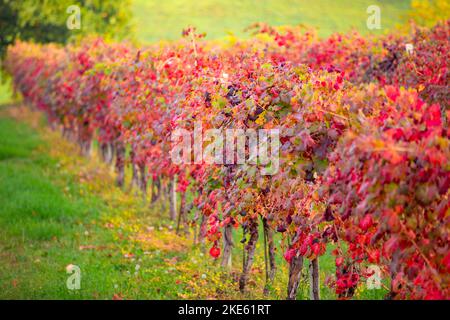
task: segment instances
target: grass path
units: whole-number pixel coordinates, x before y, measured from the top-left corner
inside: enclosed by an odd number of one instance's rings
[[[192,240],[176,236],[165,211],[160,205],[150,208],[133,192],[125,192],[115,187],[111,169],[99,161],[94,154],[90,159],[81,157],[76,147],[62,138],[58,132],[51,131],[45,124],[41,115],[24,107],[0,107],[0,299],[232,299],[263,298],[264,264],[262,248],[258,247],[258,253],[251,276],[248,293],[241,295],[237,289],[240,260],[241,246],[236,246],[234,253],[234,270],[230,273],[220,268],[217,262],[212,260],[199,245],[193,245]],[[286,264],[281,262],[281,251],[277,257],[281,269],[267,299],[284,299],[287,276]],[[81,270],[81,289],[72,291],[66,288],[67,277],[66,267],[71,264],[79,266]],[[321,258],[322,282],[326,274],[334,273],[332,256],[327,255]],[[358,298],[382,298],[383,291],[362,291],[358,293]],[[308,297],[308,288],[305,280],[300,289],[299,298]],[[323,285],[321,289],[323,298],[334,298],[333,293]],[[239,244],[239,235],[236,234],[235,243]]]
[[[110,169],[95,158],[87,159],[80,157],[76,147],[45,127],[40,115],[25,108],[10,107],[0,111],[0,299],[114,299],[239,298],[257,297],[258,290],[250,290],[257,296],[241,295],[236,291],[235,278],[219,270],[210,258],[206,258],[200,247],[193,246],[190,240],[177,237],[172,230],[173,226],[156,207],[151,210],[132,194],[127,194],[115,187]],[[67,273],[66,268],[70,263],[81,267],[81,290],[71,291],[66,288]]]

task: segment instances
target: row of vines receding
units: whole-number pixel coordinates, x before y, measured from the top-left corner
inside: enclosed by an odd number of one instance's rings
[[[393,34],[365,37],[357,33],[337,34],[320,40],[312,30],[286,27],[283,31],[264,25],[255,25],[252,39],[220,47],[205,40],[191,28],[184,31],[182,40],[169,44],[138,49],[126,43],[107,43],[100,39],[85,40],[82,44],[63,47],[18,42],[8,50],[4,66],[12,76],[15,90],[21,94],[26,103],[42,111],[52,127],[61,129],[64,136],[78,143],[87,156],[95,139],[103,160],[115,166],[118,186],[125,186],[125,166],[131,166],[133,185],[141,190],[150,206],[159,201],[167,201],[169,218],[176,221],[176,232],[194,236],[197,242],[209,243],[209,254],[226,268],[232,264],[233,233],[241,232],[244,251],[239,290],[247,290],[257,242],[263,241],[266,260],[266,291],[278,271],[274,252],[282,250],[289,269],[286,297],[295,300],[303,270],[309,265],[311,297],[319,300],[319,259],[332,244],[337,272],[326,281],[340,298],[351,298],[359,284],[372,275],[369,265],[376,264],[388,282],[389,297],[399,299],[449,299],[450,245],[449,236],[450,132],[448,128],[449,98],[450,24],[445,22],[428,29],[417,28],[408,35]],[[172,134],[177,129],[193,133],[209,129],[240,130],[279,129],[279,168],[274,175],[263,175],[259,167],[242,164],[211,164],[201,160],[175,164],[170,157],[175,143]],[[413,51],[405,50],[405,44],[413,45]],[[203,150],[212,142],[203,140]]]

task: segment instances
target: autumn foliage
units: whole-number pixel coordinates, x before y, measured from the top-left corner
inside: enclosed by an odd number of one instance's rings
[[[297,28],[278,29],[259,24],[251,28],[258,36],[232,45],[218,46],[205,40],[191,28],[184,30],[182,40],[169,44],[138,49],[126,43],[107,43],[100,39],[90,39],[77,46],[60,47],[19,42],[8,50],[5,66],[13,77],[15,89],[22,94],[25,102],[43,111],[52,126],[61,128],[67,137],[79,143],[83,152],[88,154],[93,140],[97,140],[103,158],[108,162],[115,161],[119,186],[124,184],[124,167],[129,164],[133,169],[133,182],[146,194],[151,187],[152,202],[166,197],[171,203],[171,218],[177,220],[177,232],[198,232],[198,239],[211,242],[209,254],[216,259],[222,256],[224,267],[230,259],[233,229],[242,228],[246,253],[239,288],[245,291],[262,223],[268,258],[267,282],[273,281],[276,268],[274,233],[280,233],[283,239],[281,249],[290,268],[288,298],[295,298],[304,260],[318,267],[317,261],[331,243],[335,244],[336,274],[327,283],[334,287],[339,297],[350,298],[356,287],[368,277],[367,266],[372,263],[380,266],[384,276],[390,280],[390,297],[398,299],[446,299],[450,297],[449,284],[450,261],[449,240],[450,132],[447,125],[449,114],[449,22],[444,22],[430,29],[415,29],[410,35],[392,34],[376,37],[363,37],[355,32],[319,39],[312,30]],[[203,129],[280,129],[279,169],[275,175],[262,175],[259,167],[250,165],[193,163],[175,164],[171,161],[171,133],[176,129],[185,129],[193,133],[199,120]],[[181,201],[179,208],[174,201],[173,193],[179,193]],[[413,44],[413,53],[405,51],[405,43]]]

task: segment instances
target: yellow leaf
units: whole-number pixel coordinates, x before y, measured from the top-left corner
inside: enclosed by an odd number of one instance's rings
[[[263,125],[265,122],[265,115],[266,111],[263,111],[258,117],[255,122],[259,125]]]
[[[422,84],[421,83],[418,87],[418,92],[420,92],[424,90],[425,88],[426,87]]]

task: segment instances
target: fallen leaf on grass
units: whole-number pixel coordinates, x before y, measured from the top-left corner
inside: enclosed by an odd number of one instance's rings
[[[113,229],[114,228],[114,224],[111,223],[107,223],[103,226],[105,226],[105,228],[109,229]]]
[[[104,250],[108,247],[104,246],[101,246],[89,245],[80,245],[79,248],[80,251],[87,250],[98,250],[96,251]]]
[[[175,257],[168,259],[168,258],[163,260],[165,261],[165,262],[171,265],[173,265],[177,263],[178,262],[178,258],[176,255]]]
[[[114,294],[112,298],[112,300],[123,300],[123,297],[119,294]]]

